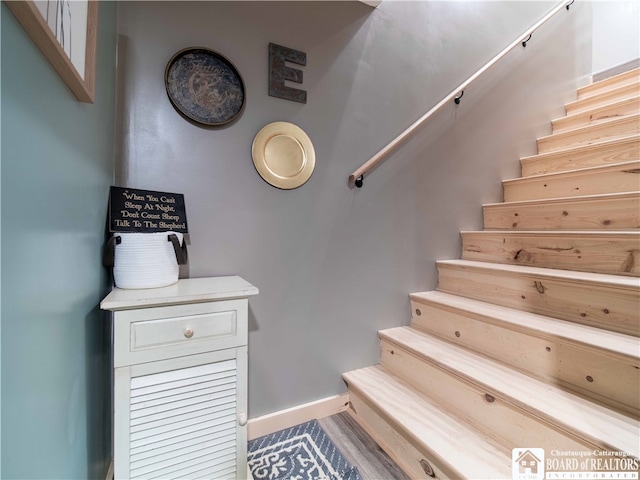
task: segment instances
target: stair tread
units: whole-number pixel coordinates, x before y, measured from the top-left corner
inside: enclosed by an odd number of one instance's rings
[[[586,116],[597,114],[602,111],[621,106],[628,104],[640,103],[640,94],[634,97],[617,101],[611,103],[606,105],[602,105],[595,107],[579,112],[572,113],[561,117],[558,117],[552,120],[552,124],[556,122],[570,121],[570,120]],[[624,115],[616,118],[620,118],[629,115]]]
[[[542,141],[561,138],[565,137],[569,137],[573,135],[605,128],[608,126],[617,124],[638,121],[640,118],[640,114],[636,113],[636,114],[625,115],[603,120],[597,123],[577,127],[537,138],[538,141]],[[585,114],[585,112],[580,112],[579,114]],[[629,134],[619,135],[621,136],[625,136]],[[577,116],[578,114],[572,114]]]
[[[425,360],[488,391],[493,396],[515,405],[549,421],[568,432],[574,432],[594,445],[618,451],[630,452],[635,457],[640,456],[640,447],[638,443],[640,432],[640,421],[614,411],[552,385],[519,372],[505,365],[423,333],[411,327],[397,327],[379,332],[380,337],[406,349]]]
[[[612,170],[615,171],[623,168],[632,167],[630,168],[636,167],[640,164],[640,160],[635,160],[631,161],[621,162],[569,170],[558,172],[539,174],[516,178],[503,180],[503,184],[508,183],[534,181],[543,178],[547,178],[551,179],[556,178],[561,178],[564,176],[570,176],[579,173],[593,173],[595,174]]]
[[[562,237],[571,236],[587,236],[592,237],[601,236],[608,237],[615,236],[640,237],[640,232],[632,230],[599,231],[589,230],[532,230],[510,231],[500,231],[485,230],[481,231],[461,231],[461,234],[468,234],[493,236],[497,235],[504,236],[522,236],[527,235],[534,236],[558,236]]]
[[[556,203],[575,203],[593,200],[600,200],[632,198],[640,198],[640,190],[638,191],[617,193],[597,194],[569,197],[561,197],[546,199],[526,200],[503,202],[483,204],[483,207],[498,207],[537,205],[544,205]]]
[[[410,299],[419,302],[436,303],[440,306],[446,306],[484,316],[498,321],[503,324],[509,324],[513,329],[525,330],[540,337],[551,337],[560,338],[572,343],[577,343],[587,347],[610,352],[613,356],[626,356],[636,360],[640,360],[640,349],[637,337],[558,319],[546,316],[510,308],[438,291],[410,293]]]
[[[344,373],[343,377],[350,388],[354,388],[387,414],[397,426],[423,449],[431,452],[446,464],[462,478],[511,478],[511,459],[508,453],[488,439],[485,435],[462,422],[437,403],[423,396],[404,381],[389,372],[383,367],[378,365]]]
[[[569,154],[576,154],[598,147],[606,147],[635,140],[640,140],[640,134],[635,134],[613,139],[608,139],[587,145],[582,145],[570,147],[567,148],[524,157],[521,157],[520,161],[525,161],[544,156],[559,156]],[[638,154],[640,160],[640,148]]]
[[[605,87],[600,91],[607,91],[616,87],[617,82],[628,80],[632,83],[634,78],[640,77],[640,68],[634,68],[620,73],[582,87],[578,88],[577,91],[578,96],[584,96],[583,98],[587,98],[589,97],[583,95],[590,93],[590,91]],[[607,88],[608,85],[612,85],[611,87]]]
[[[637,78],[636,80],[622,85],[612,87],[612,88],[601,91],[588,96],[584,96],[575,100],[565,104],[565,109],[568,111],[579,107],[583,104],[589,104],[595,101],[602,101],[609,97],[613,97],[633,91],[638,91],[640,88],[640,82]]]
[[[640,287],[640,278],[611,274],[606,274],[558,269],[494,263],[469,260],[453,259],[455,260],[441,260],[436,263],[439,265],[450,265],[468,268],[472,268],[516,274],[525,274],[558,279],[569,282],[596,284],[621,289],[629,289],[638,290]]]

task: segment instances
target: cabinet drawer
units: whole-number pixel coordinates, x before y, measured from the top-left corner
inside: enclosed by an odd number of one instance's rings
[[[150,308],[114,312],[114,367],[130,365],[242,346],[247,344],[247,300],[233,300],[198,304]]]
[[[193,343],[237,335],[237,312],[234,310],[222,312],[188,316],[168,319],[134,322],[130,323],[130,351],[134,351],[183,343]]]

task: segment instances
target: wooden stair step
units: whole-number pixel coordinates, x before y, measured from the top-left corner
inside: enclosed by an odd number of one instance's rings
[[[376,441],[400,466],[411,478],[428,478],[426,472],[431,469],[435,478],[511,478],[511,460],[510,451],[499,445],[462,420],[457,418],[437,403],[421,395],[409,385],[379,365],[345,373],[343,377],[349,388],[350,400],[350,413]]]
[[[552,129],[554,134],[584,126],[591,125],[614,118],[636,114],[640,112],[640,97],[635,97],[581,112],[556,119],[552,121]]]
[[[640,82],[636,78],[633,82],[603,91],[584,98],[579,98],[578,100],[565,104],[565,110],[567,114],[572,114],[587,110],[600,106],[612,103],[637,96],[640,92]]]
[[[421,332],[411,327],[398,327],[378,332],[382,342],[381,363],[385,368],[459,416],[468,419],[478,428],[486,432],[507,447],[513,448],[525,445],[541,445],[547,450],[554,449],[576,451],[597,449],[628,452],[634,457],[640,457],[640,421],[515,370],[505,365]]]
[[[580,229],[607,230],[636,229],[640,228],[640,192],[631,192],[629,193],[606,194],[539,200],[500,203],[483,205],[484,228],[489,230],[494,229],[511,230]]]
[[[477,352],[554,384],[558,384],[638,418],[640,414],[640,349],[637,337],[583,325],[436,291],[411,293],[412,315],[412,326],[449,342]]]
[[[605,141],[590,145],[574,147],[563,150],[521,158],[522,177],[552,173],[556,173],[583,168],[593,167],[636,160],[640,160],[640,135],[632,135],[623,138]]]
[[[604,140],[622,138],[631,135],[640,133],[640,114],[633,114],[603,121],[593,124],[579,127],[562,132],[539,138],[537,139],[538,153],[546,153],[563,149],[580,146],[589,145],[600,142]]]
[[[577,92],[578,98],[585,98],[625,85],[631,84],[637,81],[640,77],[640,68],[635,68],[619,74],[585,86],[578,89]]]
[[[640,160],[633,161],[546,174],[530,176],[503,181],[504,198],[505,202],[571,197],[600,194],[634,192],[640,190]]]
[[[462,233],[462,259],[467,260],[501,263],[611,274],[640,276],[640,232],[599,231],[467,231]]]
[[[443,292],[516,309],[635,336],[640,336],[640,281],[633,277],[491,263],[462,260],[437,261],[439,276],[437,290]]]

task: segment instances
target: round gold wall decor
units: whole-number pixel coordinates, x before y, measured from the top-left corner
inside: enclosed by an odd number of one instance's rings
[[[294,189],[304,184],[310,177],[315,167],[315,153],[313,145],[306,133],[296,125],[286,122],[275,122],[265,126],[259,131],[254,139],[252,147],[252,155],[255,168],[262,178],[268,183],[280,189]]]

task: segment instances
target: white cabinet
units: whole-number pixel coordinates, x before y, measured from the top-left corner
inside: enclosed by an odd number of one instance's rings
[[[189,478],[230,479],[243,478],[246,471],[247,441],[246,429],[247,413],[247,343],[248,297],[258,293],[257,289],[239,277],[218,277],[199,279],[185,279],[172,286],[145,290],[114,290],[101,302],[101,308],[113,311],[114,421],[114,470],[116,479]]]

